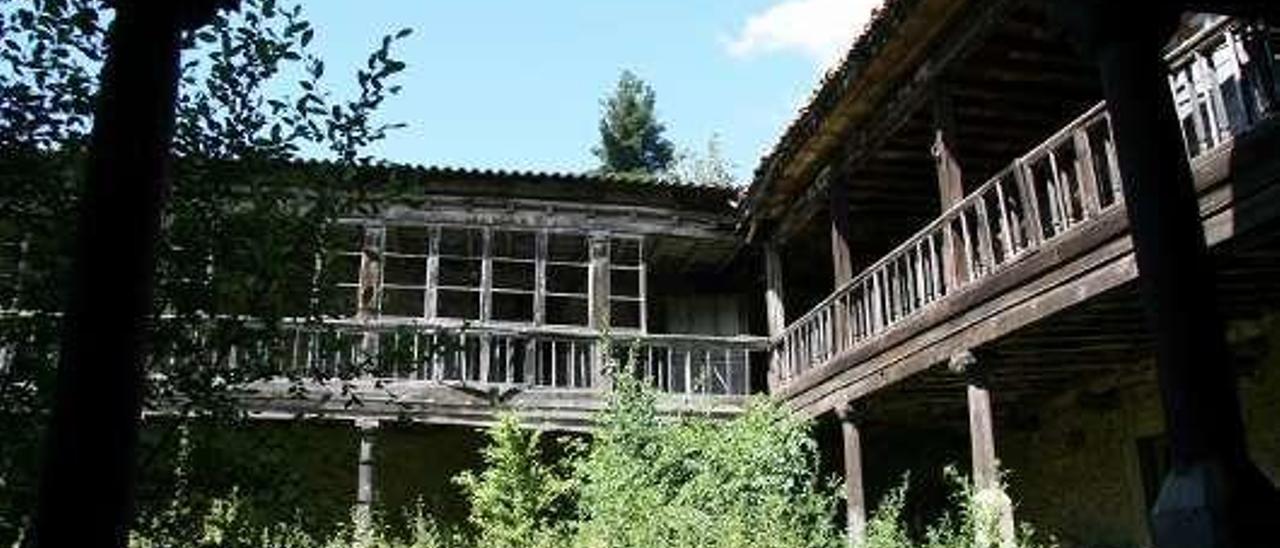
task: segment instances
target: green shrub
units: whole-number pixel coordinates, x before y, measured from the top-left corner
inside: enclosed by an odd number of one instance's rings
[[[562,545],[565,533],[563,522],[565,507],[572,491],[572,484],[563,474],[544,462],[541,456],[539,432],[522,430],[514,416],[506,414],[488,431],[489,443],[483,452],[484,468],[480,473],[464,472],[456,480],[465,491],[471,505],[470,522],[479,533],[475,545],[485,548],[518,548]]]
[[[1026,523],[1016,524],[1014,539],[1004,539],[1000,529],[1000,506],[1011,504],[1002,487],[983,491],[976,490],[971,482],[949,465],[944,472],[953,487],[951,495],[952,507],[928,525],[920,541],[914,541],[902,516],[909,484],[906,477],[882,499],[869,519],[865,542],[859,548],[1056,548],[1056,542],[1051,538],[1041,541],[1032,526]]]

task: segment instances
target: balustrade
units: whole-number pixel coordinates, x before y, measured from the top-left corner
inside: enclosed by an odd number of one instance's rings
[[[1062,237],[1123,204],[1119,167],[1106,106],[1100,102],[986,182],[891,252],[853,278],[784,330],[774,341],[775,373],[782,386],[809,369],[817,368],[883,334],[943,298],[987,278],[1054,239]],[[1169,53],[1171,91],[1177,104],[1190,159],[1195,160],[1256,124],[1275,109],[1277,90],[1272,74],[1274,65],[1247,58],[1243,22],[1220,17]],[[1274,58],[1265,44],[1251,51],[1265,51],[1264,60]]]

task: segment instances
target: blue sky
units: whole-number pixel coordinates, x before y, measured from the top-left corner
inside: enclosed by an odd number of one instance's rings
[[[385,106],[387,119],[409,123],[372,152],[391,161],[466,167],[582,171],[598,166],[590,150],[597,142],[601,99],[612,89],[622,68],[630,69],[656,89],[659,114],[676,146],[702,150],[713,133],[719,133],[722,148],[741,180],[754,169],[763,150],[772,145],[829,64],[865,22],[872,0],[363,0],[309,0],[303,6],[317,30],[314,46],[325,60],[339,95],[380,35],[408,26],[416,32],[399,45],[399,57],[409,64],[400,81],[405,91]]]

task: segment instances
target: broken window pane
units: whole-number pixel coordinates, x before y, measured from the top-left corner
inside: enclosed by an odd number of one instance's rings
[[[401,289],[387,287],[382,291],[381,315],[385,317],[423,317],[425,292],[420,289]]]
[[[448,318],[479,320],[479,291],[473,291],[445,290],[438,290],[437,299],[437,316]]]
[[[426,286],[426,259],[419,257],[404,257],[386,256],[384,262],[383,283],[393,285],[422,287]]]
[[[481,272],[481,259],[466,259],[440,258],[438,280],[439,286],[478,288],[480,284]]]
[[[584,266],[551,265],[547,266],[547,290],[551,293],[572,293],[585,295],[588,290],[588,268]]]
[[[440,232],[439,253],[444,256],[467,257],[480,257],[482,253],[482,232],[478,229],[454,228],[442,228]]]
[[[610,306],[610,324],[614,327],[639,329],[641,326],[640,315],[641,304],[639,301],[621,300],[615,300],[611,299]]]
[[[571,262],[586,263],[589,259],[587,239],[583,234],[559,234],[553,233],[548,236],[548,259],[557,262]]]
[[[500,289],[511,289],[533,291],[535,283],[535,264],[531,262],[512,262],[494,259],[493,264],[493,287]]]
[[[634,238],[613,238],[611,242],[610,260],[613,265],[638,266],[641,261],[641,240]]]
[[[585,326],[588,322],[588,307],[586,298],[578,297],[565,297],[547,296],[545,302],[546,323],[556,325],[566,325]]]
[[[536,237],[535,232],[495,230],[492,234],[491,244],[492,248],[491,255],[495,257],[517,259],[531,260],[535,259]]]
[[[508,321],[531,322],[533,318],[533,293],[510,293],[494,292],[492,296],[492,302],[491,319],[499,321]]]
[[[429,230],[427,226],[413,225],[405,225],[403,226],[390,226],[386,228],[385,251],[392,253],[424,255],[428,253],[428,238]]]
[[[610,294],[615,296],[640,297],[639,270],[617,269],[611,269],[610,290]]]

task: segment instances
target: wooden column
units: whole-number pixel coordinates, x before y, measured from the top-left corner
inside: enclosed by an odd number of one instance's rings
[[[833,268],[833,289],[838,290],[850,282],[854,276],[851,252],[851,226],[847,189],[842,178],[834,175],[829,171],[824,171],[824,177],[828,178],[828,188],[830,201],[831,249]],[[834,303],[831,325],[831,352],[836,355],[846,349],[844,342],[847,338],[849,327],[849,311],[842,301],[838,300]]]
[[[993,506],[998,513],[998,531],[1001,536],[1001,545],[1009,545],[1015,537],[1015,531],[1011,501],[1004,492],[1000,476],[999,461],[997,457],[992,402],[987,373],[969,350],[952,356],[949,364],[952,371],[965,377],[967,385],[967,394],[971,448],[972,477],[975,491],[980,503]]]
[[[1182,8],[1178,3],[1118,2],[1103,0],[1053,0],[1053,15],[1098,66],[1115,139],[1138,275],[1137,284],[1149,328],[1155,340],[1157,370],[1173,464],[1151,514],[1154,539],[1162,548],[1189,546],[1263,546],[1274,543],[1274,517],[1280,514],[1280,494],[1251,462],[1247,450],[1235,375],[1226,343],[1224,325],[1216,308],[1214,280],[1189,164],[1184,151],[1161,50],[1179,24]]]
[[[374,419],[357,419],[355,423],[359,436],[359,445],[357,477],[356,517],[358,525],[367,527],[371,524],[372,508],[375,499],[374,478],[374,444],[379,422]]]
[[[832,176],[828,182],[830,218],[831,250],[834,288],[839,288],[853,279],[853,269],[850,244],[851,236],[850,218],[847,188],[842,181]]]
[[[763,252],[765,265],[765,295],[766,315],[768,334],[775,344],[785,331],[786,327],[784,293],[784,284],[781,259],[776,243],[770,240],[766,240],[763,245]],[[778,347],[774,346],[770,356],[770,364],[768,378],[768,384],[771,392],[778,388],[781,372],[781,357]]]
[[[865,540],[866,528],[866,508],[863,481],[863,470],[861,454],[860,425],[865,415],[864,409],[855,403],[851,403],[836,410],[841,426],[844,457],[844,469],[845,475],[847,534],[851,546],[858,546]]]
[[[609,304],[610,286],[610,243],[607,235],[593,235],[589,242],[589,327],[607,336],[610,325],[610,308]],[[609,358],[607,345],[597,342],[594,346],[592,381],[598,388],[607,388],[611,385],[606,368]]]
[[[961,167],[954,153],[953,139],[955,132],[955,124],[952,104],[949,95],[941,88],[935,91],[932,103],[934,123],[934,141],[930,150],[935,161],[939,196],[940,212],[945,212],[962,200],[964,193]],[[942,257],[944,282],[948,291],[960,284],[961,276],[962,254],[957,241],[949,226],[944,229]]]
[[[357,313],[357,319],[366,322],[376,319],[379,315],[379,306],[382,289],[386,227],[365,227],[363,234],[362,256],[359,277],[359,295]],[[360,351],[356,366],[362,376],[372,375],[375,370],[378,347],[378,336],[374,330],[365,330],[361,337]]]

